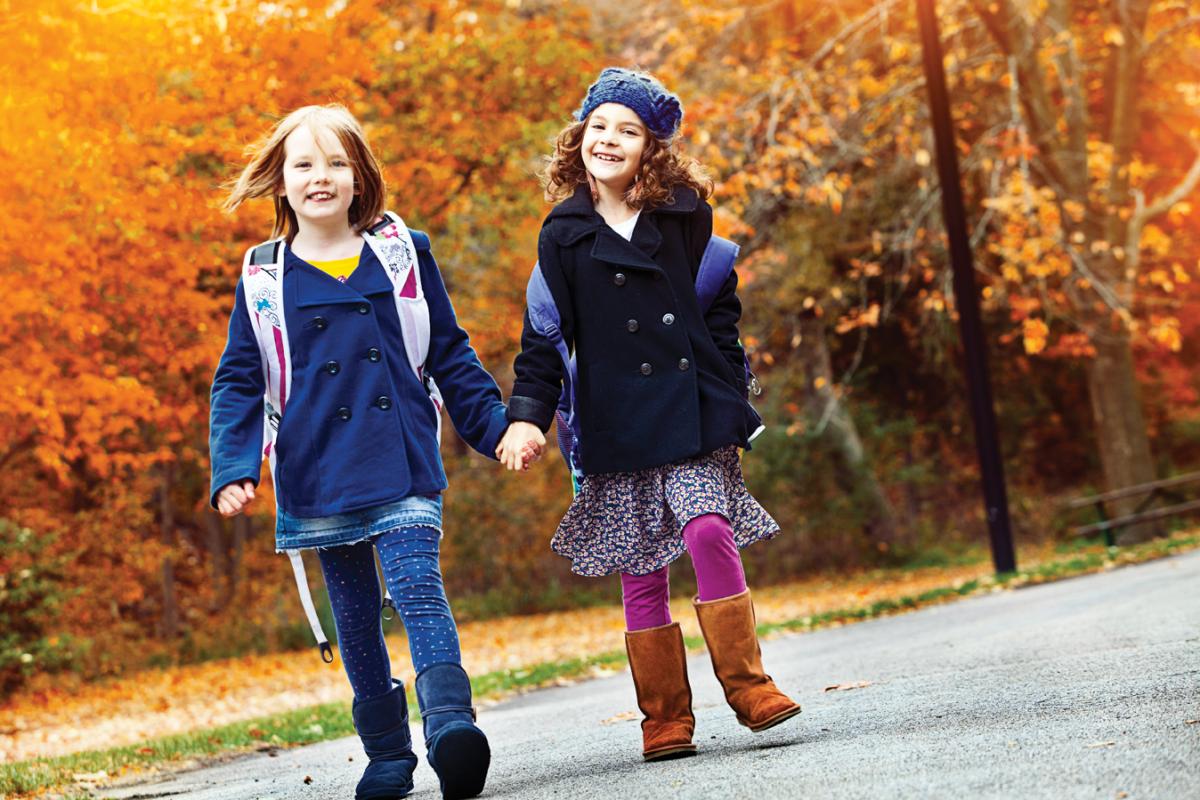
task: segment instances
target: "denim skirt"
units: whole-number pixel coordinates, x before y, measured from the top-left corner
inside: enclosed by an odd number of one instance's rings
[[[410,496],[399,501],[349,513],[313,518],[292,517],[281,507],[277,507],[275,546],[277,552],[315,548],[323,548],[358,543],[390,530],[403,527],[430,527],[442,532],[442,498],[440,494]]]

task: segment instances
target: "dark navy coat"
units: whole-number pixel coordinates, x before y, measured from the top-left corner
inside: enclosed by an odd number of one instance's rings
[[[358,267],[344,285],[286,250],[283,277],[283,294],[293,374],[276,446],[276,493],[279,504],[293,517],[319,517],[366,509],[414,495],[441,492],[447,484],[436,437],[436,413],[425,388],[408,365],[391,283],[378,259],[364,242]],[[456,431],[475,449],[490,458],[507,424],[499,387],[480,363],[457,319],[424,233],[411,231],[432,326],[425,371],[437,381]],[[239,281],[226,347],[213,380],[210,434],[212,472],[211,501],[224,485],[248,479],[258,483],[263,455],[263,373],[258,345],[246,311],[243,287]]]
[[[564,339],[575,351],[579,369],[580,465],[584,474],[638,470],[705,454],[732,443],[746,448],[760,420],[745,398],[744,354],[737,340],[741,306],[736,294],[737,276],[732,273],[707,312],[702,313],[694,288],[695,275],[712,230],[712,210],[692,189],[677,187],[672,204],[642,211],[629,242],[617,233],[595,212],[588,188],[582,187],[548,214],[539,237],[538,256],[545,278],[561,314]],[[526,312],[521,351],[514,364],[516,378],[509,404],[509,419],[532,422],[547,431],[561,390],[562,361],[551,343],[533,330]]]

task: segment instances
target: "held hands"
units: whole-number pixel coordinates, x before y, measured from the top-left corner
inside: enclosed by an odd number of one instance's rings
[[[224,516],[229,517],[234,516],[243,511],[255,497],[254,483],[249,480],[245,480],[240,483],[230,483],[223,487],[217,494],[216,502],[218,511]]]
[[[507,469],[526,471],[532,462],[540,459],[546,440],[539,428],[528,422],[517,421],[510,424],[495,451],[496,456]]]

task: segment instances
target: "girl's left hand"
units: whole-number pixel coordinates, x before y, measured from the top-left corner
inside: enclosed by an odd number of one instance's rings
[[[508,470],[527,470],[530,463],[539,459],[546,441],[541,431],[534,424],[518,421],[510,424],[496,449],[495,455]]]

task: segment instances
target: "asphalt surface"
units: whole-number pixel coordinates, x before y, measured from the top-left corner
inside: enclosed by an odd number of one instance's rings
[[[912,613],[765,642],[764,661],[777,682],[803,705],[805,713],[774,729],[755,735],[740,727],[725,704],[705,653],[690,660],[700,754],[694,758],[643,764],[635,698],[628,674],[540,691],[482,710],[480,722],[492,741],[493,765],[484,797],[521,799],[804,798],[1140,798],[1200,800],[1200,551],[1151,563],[1035,587],[994,593]],[[353,737],[269,755],[258,754],[155,781],[94,792],[94,796],[126,800],[167,797],[203,800],[351,798],[365,758]],[[435,776],[423,759],[417,770],[415,800],[440,799]],[[862,683],[865,687],[827,691],[826,687]]]

